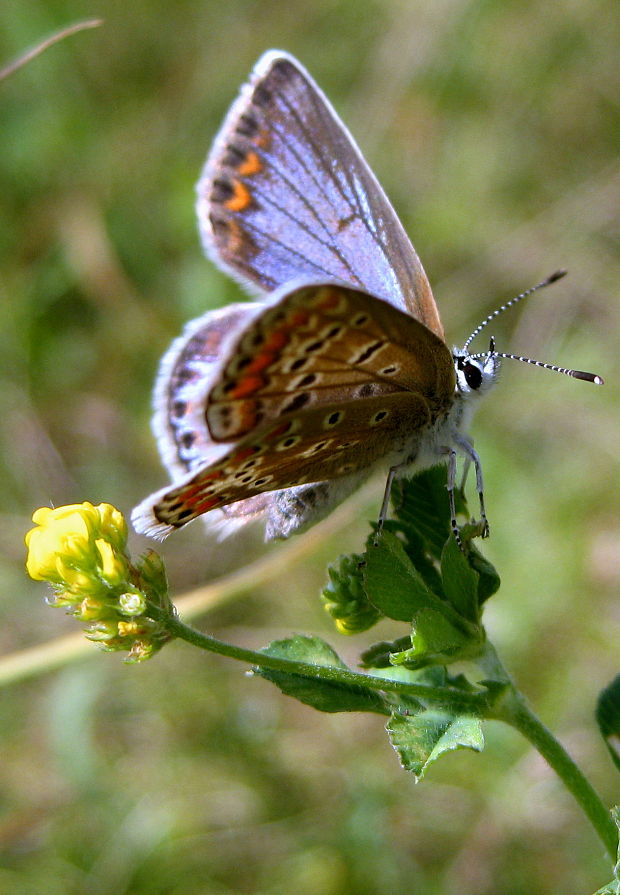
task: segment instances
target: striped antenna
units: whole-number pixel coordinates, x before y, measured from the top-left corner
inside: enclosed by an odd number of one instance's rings
[[[502,313],[533,293],[553,283],[562,278],[567,274],[566,270],[561,269],[556,271],[545,279],[507,302],[493,312],[479,324],[464,343],[463,350],[466,350],[473,339],[494,319]]]
[[[495,352],[495,340],[491,338],[489,351],[468,356],[471,359],[493,356],[500,358],[511,359],[540,367],[548,370],[566,375],[576,379],[587,381],[597,385],[604,385],[604,379],[598,375],[588,372],[564,368],[557,365],[539,361],[528,357],[507,353]]]

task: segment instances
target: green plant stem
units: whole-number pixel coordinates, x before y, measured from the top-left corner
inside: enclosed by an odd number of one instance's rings
[[[406,682],[348,670],[340,667],[301,662],[274,656],[261,652],[232,645],[202,633],[184,623],[176,616],[171,616],[149,605],[148,615],[162,623],[170,634],[202,649],[268,669],[314,678],[333,683],[373,690],[394,692],[427,700],[452,711],[484,717],[488,709],[488,696],[485,692],[469,693],[453,687],[434,687],[427,685]]]
[[[513,684],[491,644],[487,644],[485,654],[479,663],[492,678],[507,684],[499,699],[491,706],[487,718],[502,721],[518,730],[534,747],[555,772],[582,809],[614,862],[617,856],[618,842],[618,831],[610,813],[593,787],[560,743],[527,705],[524,697]]]
[[[489,642],[479,663],[490,679],[504,685],[494,697],[492,690],[487,693],[467,693],[452,687],[434,687],[355,672],[335,666],[325,666],[291,660],[232,645],[202,633],[184,623],[175,615],[171,615],[149,606],[149,615],[158,619],[172,635],[202,649],[268,669],[319,679],[336,684],[398,693],[419,698],[455,712],[470,714],[488,720],[500,720],[518,730],[537,750],[545,759],[577,801],[613,860],[616,856],[618,841],[616,826],[598,794],[562,746],[527,706],[524,698],[514,686]]]

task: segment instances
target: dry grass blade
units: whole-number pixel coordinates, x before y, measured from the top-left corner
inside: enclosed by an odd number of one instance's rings
[[[103,19],[90,19],[70,25],[51,35],[46,39],[24,53],[16,59],[0,70],[0,82],[6,78],[35,58],[51,46],[64,39],[78,32],[98,27],[103,24]]]

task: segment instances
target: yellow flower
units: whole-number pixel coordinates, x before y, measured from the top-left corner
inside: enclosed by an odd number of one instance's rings
[[[108,585],[112,587],[117,586],[128,579],[128,564],[124,554],[116,552],[112,544],[102,538],[96,538],[95,545],[100,557],[98,564],[101,576]]]
[[[118,638],[118,623],[114,620],[99,620],[88,626],[86,633],[87,639],[104,644],[112,642]]]
[[[85,513],[81,511],[80,505],[70,505],[53,510],[48,508],[40,508],[33,514],[33,521],[39,526],[28,531],[25,539],[28,550],[27,571],[34,580],[48,580],[53,583],[61,583],[61,578],[57,566],[58,556],[69,557],[78,561],[87,551],[89,539],[89,530]]]
[[[81,602],[74,612],[75,617],[83,621],[89,621],[101,618],[103,613],[107,607],[101,601],[87,595]]]
[[[72,590],[85,590],[88,586],[90,576],[91,582],[99,576],[109,587],[119,583],[127,577],[127,561],[123,553],[127,537],[126,525],[121,513],[109,504],[102,504],[96,507],[87,502],[52,509],[40,508],[32,515],[37,527],[28,532],[25,539],[28,550],[27,571],[34,580],[47,580],[56,586],[65,586]]]
[[[125,519],[122,513],[110,504],[103,503],[93,508],[97,513],[99,517],[98,526],[99,531],[105,535],[106,540],[112,544],[116,549],[121,551],[125,548],[127,541],[127,527]]]
[[[127,527],[123,515],[110,504],[103,503],[98,506],[86,502],[52,509],[40,508],[32,516],[35,527],[27,533],[25,539],[28,550],[27,569],[32,579],[49,581],[54,591],[52,606],[64,607],[79,620],[87,623],[86,636],[107,650],[128,650],[128,661],[135,662],[148,658],[170,638],[164,627],[148,616],[149,601],[158,608],[170,607],[165,572],[161,559],[152,552],[132,566],[126,553]]]
[[[149,629],[147,625],[134,620],[132,621],[118,621],[118,634],[122,637],[134,637],[141,636],[147,633]]]

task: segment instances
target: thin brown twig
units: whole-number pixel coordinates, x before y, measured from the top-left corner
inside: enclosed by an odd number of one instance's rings
[[[13,73],[50,47],[61,40],[78,32],[97,27],[103,24],[103,19],[91,19],[75,23],[66,27],[55,33],[32,48],[28,50],[16,59],[0,70],[0,81],[6,78]]]

